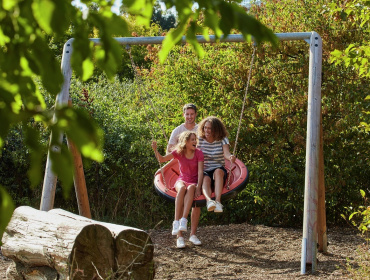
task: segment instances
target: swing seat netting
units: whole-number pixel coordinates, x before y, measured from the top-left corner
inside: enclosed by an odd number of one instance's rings
[[[175,202],[177,192],[173,188],[177,179],[179,175],[179,167],[178,162],[175,158],[162,167],[162,173],[160,168],[155,174],[154,181],[155,191],[163,198],[170,202]],[[240,191],[244,189],[248,182],[249,177],[249,173],[247,168],[242,161],[236,159],[235,163],[232,166],[231,175],[229,183],[229,188],[227,188],[228,178],[225,181],[224,187],[222,192],[221,201],[223,201],[234,198]],[[199,196],[201,197],[194,199],[193,206],[196,207],[202,207],[206,205],[206,201],[204,195]],[[230,162],[226,159],[225,164],[226,169],[228,172],[228,176],[230,176]],[[214,199],[214,191],[212,194],[212,199]]]

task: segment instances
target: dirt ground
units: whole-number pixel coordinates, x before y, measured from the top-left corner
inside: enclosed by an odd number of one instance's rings
[[[195,280],[212,279],[305,279],[350,279],[345,269],[346,259],[353,260],[356,255],[356,248],[363,243],[363,239],[353,231],[346,229],[328,229],[328,254],[317,253],[318,260],[316,273],[301,275],[300,269],[302,229],[295,229],[268,227],[260,225],[255,226],[244,223],[245,224],[200,227],[197,235],[202,242],[203,246],[194,246],[188,240],[188,235],[185,235],[187,248],[177,249],[175,245],[175,238],[170,234],[170,230],[157,230],[149,231],[154,244],[155,279],[191,279]],[[0,279],[6,279],[6,269],[11,262],[0,254]],[[307,267],[308,272],[312,270]]]

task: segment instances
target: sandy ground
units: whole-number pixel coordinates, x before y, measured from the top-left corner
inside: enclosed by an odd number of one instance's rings
[[[255,226],[244,223],[245,224],[199,227],[198,238],[204,243],[200,246],[195,246],[190,243],[186,233],[187,247],[183,249],[176,249],[175,244],[175,239],[170,233],[170,229],[149,231],[154,245],[155,275],[155,279],[257,279],[351,279],[344,267],[348,259],[351,263],[357,257],[356,249],[363,243],[363,239],[354,231],[347,229],[328,229],[328,254],[317,253],[318,262],[316,272],[312,274],[311,268],[307,267],[308,274],[301,275],[301,252],[302,230],[298,229],[268,227],[260,225]],[[11,261],[0,254],[0,279],[6,279],[6,270]]]

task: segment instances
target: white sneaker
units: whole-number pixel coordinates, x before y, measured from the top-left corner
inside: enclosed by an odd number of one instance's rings
[[[207,202],[207,210],[210,211],[214,211],[215,207],[216,209],[216,205],[215,201],[211,200]]]
[[[192,235],[191,237],[190,235],[189,241],[193,243],[194,245],[198,246],[202,244],[202,242],[198,239],[196,235]]]
[[[214,211],[214,212],[218,213],[222,213],[223,211],[223,206],[220,202],[216,201],[215,203],[216,205]]]
[[[185,248],[185,242],[183,237],[178,237],[177,240],[177,245],[176,243],[177,247],[178,248]]]
[[[172,235],[177,235],[179,232],[179,221],[176,220],[173,222]]]
[[[188,222],[186,218],[181,218],[179,224],[180,224],[179,227],[179,231],[186,232],[187,230],[187,222]]]

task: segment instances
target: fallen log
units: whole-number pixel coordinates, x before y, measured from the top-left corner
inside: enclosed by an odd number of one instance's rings
[[[107,279],[114,275],[123,278],[127,276],[140,275],[140,279],[154,279],[153,262],[153,247],[149,235],[144,231],[133,228],[95,221],[58,209],[47,212],[37,210],[30,207],[22,206],[14,211],[12,218],[5,231],[2,241],[2,251],[3,255],[13,260],[15,264],[9,271],[9,279],[16,279],[19,275],[26,279],[35,274],[41,275],[43,271],[51,271],[55,270],[58,275],[58,279]],[[45,267],[41,270],[37,268]]]
[[[53,209],[48,212],[54,214],[55,214],[73,219],[73,220],[82,222],[99,224],[109,229],[113,235],[115,251],[115,261],[114,271],[122,277],[122,274],[128,274],[132,275],[132,273],[136,274],[140,271],[147,271],[146,267],[153,267],[153,258],[154,248],[150,237],[146,232],[136,228],[108,223],[92,220],[82,216],[71,213],[62,209]],[[132,279],[147,279],[140,272],[141,277]]]

